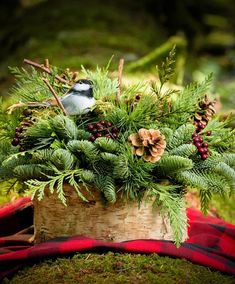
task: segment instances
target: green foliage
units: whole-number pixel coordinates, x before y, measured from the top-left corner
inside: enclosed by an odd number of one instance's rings
[[[162,118],[162,122],[172,126],[170,128],[178,127],[188,122],[192,117],[199,109],[199,103],[204,97],[205,93],[208,89],[210,85],[212,79],[212,75],[210,75],[201,83],[193,83],[188,86],[181,91],[172,98],[172,102],[169,110],[164,113]]]
[[[180,156],[175,155],[173,156],[166,156],[162,158],[161,159],[157,164],[155,168],[155,172],[158,177],[158,175],[163,176],[171,176],[178,172],[185,171],[183,170],[188,170],[193,168],[193,163],[191,159],[182,157]]]
[[[167,149],[169,149],[170,150],[179,146],[190,141],[193,133],[195,129],[194,125],[190,124],[185,124],[187,125],[183,125],[176,129],[172,137],[167,144]]]
[[[197,149],[196,148],[193,144],[183,144],[175,148],[169,152],[170,155],[174,155],[184,157],[188,157],[194,154],[195,154]]]
[[[62,186],[67,183],[74,187],[78,195],[82,200],[87,201],[81,191],[81,186],[89,191],[89,187],[96,187],[106,205],[116,202],[118,198],[128,201],[144,202],[146,194],[154,201],[153,206],[161,208],[163,214],[167,214],[170,220],[176,242],[179,246],[186,223],[185,206],[183,199],[185,188],[190,187],[197,188],[199,192],[203,211],[206,212],[213,194],[225,196],[233,191],[235,182],[235,132],[228,127],[228,121],[221,121],[213,117],[200,135],[209,146],[209,159],[202,160],[192,140],[192,135],[195,131],[194,116],[200,109],[200,104],[203,100],[211,80],[211,76],[207,77],[203,83],[194,83],[178,90],[173,90],[165,85],[174,73],[174,62],[175,52],[173,48],[168,57],[159,69],[159,78],[155,83],[142,82],[129,86],[121,85],[121,95],[117,99],[118,81],[109,76],[108,68],[98,68],[94,72],[82,68],[82,73],[93,81],[94,96],[97,102],[93,110],[83,115],[71,116],[64,116],[57,107],[40,108],[34,108],[32,120],[33,124],[26,127],[21,134],[17,134],[20,138],[20,146],[14,147],[10,143],[15,134],[14,129],[20,124],[23,117],[20,110],[15,110],[10,114],[6,114],[6,110],[1,103],[0,117],[2,120],[0,124],[0,181],[11,179],[20,183],[24,182],[39,199],[43,198],[45,190],[55,191],[62,203],[66,205],[66,198]],[[43,82],[39,73],[33,69],[29,71],[13,69],[19,80],[18,85],[11,91],[16,100],[40,102],[50,97],[48,89]],[[159,130],[162,139],[166,140],[166,149],[161,153],[158,137],[145,137],[143,141],[129,142],[129,136],[138,132],[140,128]],[[53,67],[51,76],[45,74],[53,87],[59,95],[63,95],[68,88],[55,80],[55,76],[59,70]],[[145,161],[145,156],[134,155],[136,147],[141,147],[140,143],[145,143],[144,151],[150,155],[159,155],[159,160],[154,163]],[[114,132],[118,134],[115,140],[108,136]],[[88,124],[98,127],[88,132]],[[211,131],[212,135],[208,136],[206,131]],[[106,122],[110,122],[110,127],[105,126]],[[101,128],[97,126],[97,122],[101,124]]]
[[[109,99],[114,100],[115,98],[118,87],[118,83],[117,79],[112,80],[108,75],[108,71],[109,63],[106,68],[103,68],[97,67],[95,72],[88,70],[86,70],[82,65],[82,71],[85,76],[91,79],[94,85],[94,97],[97,99]]]
[[[109,139],[105,137],[99,137],[101,138],[97,138],[95,142],[95,145],[97,145],[99,149],[100,149],[109,153],[116,153],[118,151],[119,145],[118,143],[111,139]]]
[[[185,203],[183,197],[177,194],[178,186],[171,185],[155,184],[151,184],[149,187],[148,198],[153,201],[153,206],[158,209],[160,205],[162,215],[167,214],[170,220],[171,226],[173,233],[176,246],[180,246],[181,241],[186,229],[187,219],[185,208]]]
[[[51,94],[49,90],[43,81],[41,75],[37,70],[32,67],[29,71],[23,68],[20,69],[16,67],[10,67],[10,70],[13,75],[17,78],[17,82],[15,86],[11,89],[10,95],[14,98],[16,102],[20,101],[25,102],[40,102],[45,100],[46,99],[51,97]]]

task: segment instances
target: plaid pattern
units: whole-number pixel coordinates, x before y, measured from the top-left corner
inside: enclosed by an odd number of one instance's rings
[[[77,252],[104,252],[111,251],[115,252],[142,253],[146,254],[155,253],[160,255],[187,259],[191,262],[209,267],[235,276],[235,226],[213,217],[206,217],[196,210],[188,209],[187,213],[189,220],[189,239],[178,248],[170,241],[152,240],[136,240],[118,243],[104,242],[81,236],[61,237],[53,239],[44,243],[32,246],[29,241],[29,230],[22,231],[21,234],[15,234],[7,237],[7,228],[10,228],[10,232],[17,230],[9,227],[19,228],[20,224],[14,223],[16,219],[20,222],[19,213],[22,219],[21,224],[32,225],[32,205],[29,199],[23,198],[10,205],[0,208],[0,226],[1,234],[6,236],[0,238],[0,279],[11,274],[26,265],[30,265],[44,258],[60,257]],[[5,222],[6,227],[2,227],[1,222]],[[30,209],[30,215],[28,210]]]

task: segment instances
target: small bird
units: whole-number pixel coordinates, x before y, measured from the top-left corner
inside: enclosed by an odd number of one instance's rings
[[[68,115],[76,115],[81,114],[88,113],[93,106],[95,105],[96,101],[93,96],[93,84],[91,80],[83,79],[81,79],[76,82],[68,92],[66,96],[60,99],[61,102],[65,110]]]
[[[91,80],[85,79],[80,79],[75,83],[65,96],[61,98],[57,98],[62,105],[67,115],[78,115],[88,113],[95,104],[96,102],[95,98],[93,96],[93,83]],[[55,99],[55,98],[48,100],[44,102],[30,102],[24,103],[20,102],[11,106],[7,109],[10,114],[14,109],[21,107],[29,106],[30,107],[38,107],[42,106],[46,107],[50,107],[58,105],[58,104]]]

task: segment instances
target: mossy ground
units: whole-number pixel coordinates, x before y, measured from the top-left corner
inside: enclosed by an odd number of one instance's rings
[[[106,254],[77,254],[70,258],[59,258],[54,261],[49,260],[25,269],[19,272],[13,279],[9,280],[5,279],[3,283],[22,284],[22,283],[35,284],[54,283],[58,284],[63,283],[65,284],[70,283],[110,283],[115,284],[120,283],[133,283],[137,284],[144,283],[148,284],[153,283],[160,284],[165,283],[169,284],[180,283],[217,284],[230,284],[235,283],[235,278],[213,271],[208,268],[193,264],[185,260],[173,259],[166,257],[161,257],[155,254],[147,255],[119,254],[115,254],[110,252]]]

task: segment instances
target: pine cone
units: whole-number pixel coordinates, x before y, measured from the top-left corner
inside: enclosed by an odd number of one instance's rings
[[[165,137],[161,134],[159,130],[149,129],[149,130],[142,128],[140,129],[139,129],[138,133],[131,134],[128,139],[132,144],[134,147],[134,154],[138,155],[139,156],[143,156],[144,160],[153,163],[157,162],[161,157],[164,152],[166,145]]]
[[[194,117],[196,121],[201,121],[205,126],[208,122],[216,112],[215,106],[216,102],[215,100],[213,101],[211,101],[209,100],[207,95],[206,94],[204,100],[199,103],[199,106],[201,109],[200,113],[196,113]]]

